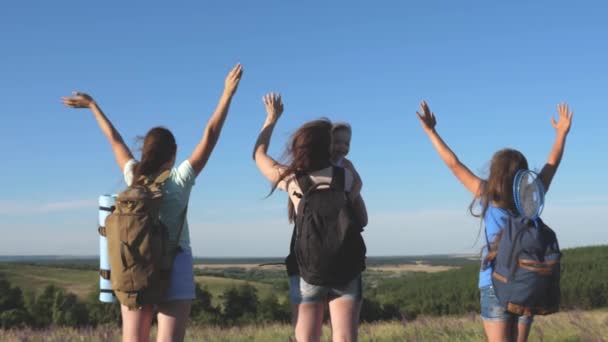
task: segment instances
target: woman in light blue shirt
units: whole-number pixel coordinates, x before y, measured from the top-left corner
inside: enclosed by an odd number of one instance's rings
[[[90,108],[100,128],[110,143],[119,167],[123,173],[128,186],[141,175],[153,175],[164,169],[172,168],[170,177],[163,188],[163,200],[160,210],[160,218],[169,230],[169,239],[177,239],[180,222],[183,227],[178,243],[182,250],[175,258],[172,270],[170,283],[166,299],[157,305],[158,341],[183,341],[192,301],[195,297],[195,289],[187,219],[183,215],[189,200],[190,192],[196,177],[205,166],[219,138],[232,99],[237,89],[242,73],[242,66],[238,63],[229,73],[225,81],[224,89],[216,109],[208,122],[201,140],[188,159],[182,162],[178,167],[174,168],[177,146],[174,136],[168,129],[161,127],[152,128],[145,136],[140,161],[136,161],[120,135],[92,97],[84,93],[74,92],[72,96],[62,98],[63,104],[73,108]],[[148,341],[154,308],[151,303],[136,310],[129,310],[127,306],[121,304],[123,341],[131,341],[135,342]]]

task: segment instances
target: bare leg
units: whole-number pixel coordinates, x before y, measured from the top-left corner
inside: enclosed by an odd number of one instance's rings
[[[507,337],[508,327],[508,321],[483,321],[484,329],[489,342],[504,342],[508,341],[508,335]]]
[[[123,342],[149,342],[149,334],[152,321],[153,309],[152,305],[147,305],[138,310],[129,310],[127,306],[121,304],[122,326],[122,338]]]
[[[159,305],[159,311],[157,316],[158,324],[157,342],[180,342],[184,340],[186,327],[188,322],[192,301],[190,300],[177,300],[165,302]]]
[[[322,333],[322,327],[324,312],[324,303],[306,303],[304,304],[292,305],[292,322],[295,327],[296,340],[299,342],[316,342],[320,341]]]
[[[518,323],[520,324],[516,324],[515,335],[516,339],[514,338],[517,342],[527,342],[531,327],[531,324],[524,324]]]
[[[334,299],[329,302],[329,308],[331,320],[332,332],[332,341],[355,342],[357,341],[358,334],[359,316],[361,304],[361,300],[354,300],[350,298],[337,297],[339,298]]]

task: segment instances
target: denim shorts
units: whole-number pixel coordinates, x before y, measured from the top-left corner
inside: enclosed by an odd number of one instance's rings
[[[184,249],[176,255],[173,265],[170,283],[166,298],[167,301],[178,300],[192,300],[196,298],[193,268],[193,261],[192,254],[190,249]]]
[[[519,324],[530,325],[533,320],[533,316],[519,316],[505,310],[503,306],[501,306],[495,293],[494,286],[491,285],[480,288],[481,318],[485,321],[507,321],[513,319],[517,319]]]
[[[290,288],[289,295],[291,303],[295,305],[303,304],[324,302],[338,298],[344,298],[358,301],[362,299],[362,282],[361,273],[352,280],[342,287],[336,288],[314,285],[308,283],[298,275],[290,276],[289,281]]]

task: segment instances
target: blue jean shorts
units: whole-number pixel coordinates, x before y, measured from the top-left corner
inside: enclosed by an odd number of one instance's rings
[[[192,254],[190,249],[185,249],[176,255],[173,265],[170,283],[166,298],[167,301],[180,300],[192,300],[196,298],[193,268],[193,261]]]
[[[517,319],[519,324],[530,325],[533,320],[533,316],[520,316],[506,311],[503,306],[501,306],[495,293],[494,286],[491,285],[480,288],[481,318],[485,321],[505,321]]]
[[[314,285],[308,283],[298,275],[290,276],[289,281],[290,288],[289,295],[291,303],[295,305],[302,304],[326,302],[338,298],[342,298],[360,301],[362,298],[362,282],[361,273],[352,280],[342,287],[336,288]]]

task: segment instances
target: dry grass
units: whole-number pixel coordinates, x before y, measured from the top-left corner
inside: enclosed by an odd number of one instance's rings
[[[481,322],[476,313],[461,317],[423,317],[411,322],[394,322],[363,324],[359,330],[359,340],[365,342],[398,341],[442,341],[457,342],[484,341],[484,334]],[[608,341],[608,310],[582,312],[576,311],[561,313],[545,317],[537,317],[530,336],[529,342],[543,342],[592,341],[597,342]],[[252,325],[241,327],[224,328],[196,325],[190,326],[187,331],[186,341],[216,341],[220,342],[247,341],[292,341],[292,327],[288,325],[272,324],[268,325]],[[106,326],[93,329],[82,329],[54,328],[36,331],[29,329],[5,331],[0,330],[0,341],[48,341],[52,342],[85,341],[120,341],[120,331],[117,327]],[[330,341],[330,329],[326,324],[323,329],[323,341]]]

